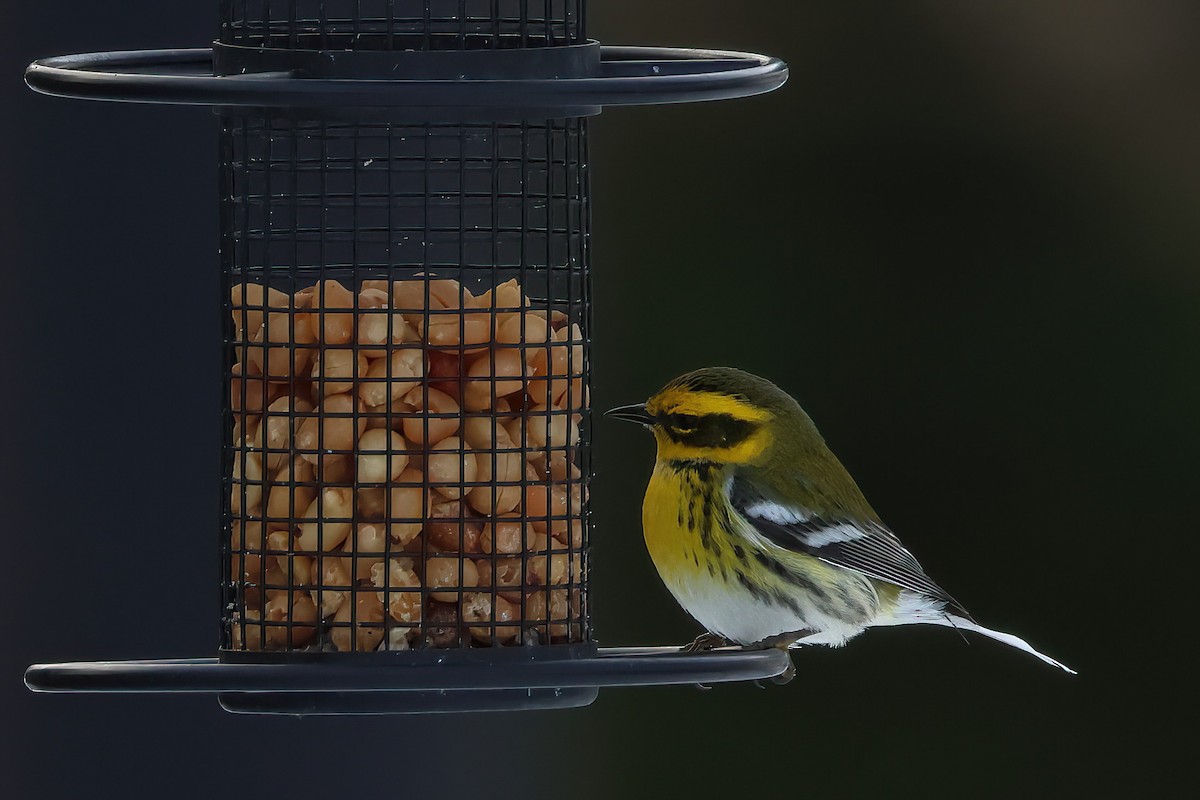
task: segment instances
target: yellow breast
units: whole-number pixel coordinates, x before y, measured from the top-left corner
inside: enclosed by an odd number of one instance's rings
[[[691,496],[691,478],[689,473],[673,470],[659,463],[656,467],[649,483],[643,504],[643,533],[650,556],[660,574],[669,585],[674,581],[684,579],[701,568],[698,562],[703,550],[700,544],[698,530],[688,527],[689,512],[693,510],[695,498]]]
[[[723,492],[723,467],[717,466],[679,469],[661,461],[656,466],[647,490],[643,506],[643,531],[649,554],[661,576],[673,592],[683,583],[710,582],[728,583],[741,568],[735,553],[735,544],[732,540],[730,509]],[[738,544],[737,549],[745,557],[744,549]]]

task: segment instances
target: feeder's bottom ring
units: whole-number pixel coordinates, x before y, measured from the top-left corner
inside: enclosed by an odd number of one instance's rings
[[[24,674],[27,687],[39,692],[149,693],[216,693],[226,710],[248,713],[306,714],[382,714],[562,708],[586,706],[595,700],[601,687],[706,684],[766,679],[783,674],[790,662],[789,655],[777,649],[751,650],[732,648],[688,654],[675,647],[600,648],[582,657],[558,659],[500,659],[486,664],[454,658],[450,650],[441,659],[426,653],[376,654],[387,658],[356,659],[352,657],[283,663],[234,663],[214,658],[80,662],[32,665]]]

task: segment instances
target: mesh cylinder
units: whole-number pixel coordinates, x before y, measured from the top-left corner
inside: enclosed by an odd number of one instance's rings
[[[222,282],[226,380],[222,542],[223,650],[356,651],[568,643],[589,641],[587,582],[589,447],[589,323],[587,123],[582,119],[480,124],[361,124],[254,116],[222,117]]]
[[[221,7],[220,43],[230,45],[292,49],[351,50],[424,50],[540,47],[583,43],[585,0],[223,0]]]

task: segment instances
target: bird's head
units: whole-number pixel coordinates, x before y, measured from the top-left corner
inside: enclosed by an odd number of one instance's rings
[[[794,399],[767,380],[734,368],[716,367],[697,370],[676,378],[644,403],[611,409],[608,416],[644,425],[655,434],[660,461],[699,461],[738,466],[761,465],[768,461],[781,446],[794,445],[807,438],[821,442],[814,425]]]

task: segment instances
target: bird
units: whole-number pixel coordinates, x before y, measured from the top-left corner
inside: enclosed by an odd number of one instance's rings
[[[693,371],[674,379],[645,402],[614,408],[605,415],[649,428],[657,443],[657,456],[641,510],[644,537],[653,565],[675,599],[706,631],[684,650],[700,651],[738,645],[750,649],[778,648],[785,651],[808,645],[840,646],[869,628],[915,624],[944,626],[977,633],[1023,651],[1075,675],[1074,669],[1040,652],[1019,637],[979,625],[965,607],[933,581],[892,530],[885,525],[797,401],[769,380],[732,367],[711,367]],[[775,681],[785,684],[796,673],[790,665]]]

